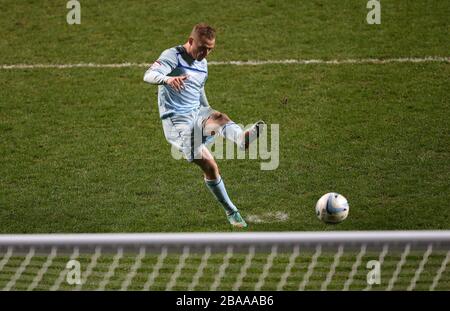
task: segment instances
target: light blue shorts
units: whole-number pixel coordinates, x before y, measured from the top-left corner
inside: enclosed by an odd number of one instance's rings
[[[191,163],[194,159],[201,159],[203,147],[214,141],[215,136],[207,135],[204,133],[203,124],[211,115],[215,110],[209,107],[202,107],[197,110],[191,112],[187,114],[173,115],[162,120],[163,128],[166,140],[178,150],[183,153],[184,158]]]

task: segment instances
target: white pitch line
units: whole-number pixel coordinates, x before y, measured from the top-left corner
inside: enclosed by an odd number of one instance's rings
[[[350,59],[336,59],[332,60],[316,59],[305,60],[307,59],[265,60],[232,61],[211,61],[207,63],[212,66],[221,65],[254,66],[261,65],[284,64],[297,64],[301,65],[318,64],[334,65],[353,64],[376,64],[399,63],[414,63],[437,62],[443,62],[450,63],[450,57],[445,57],[427,56],[429,57],[415,58],[388,58],[384,59],[374,58]],[[121,68],[142,67],[146,68],[151,66],[151,63],[128,63],[107,64],[91,63],[59,64],[1,64],[0,69],[47,69],[90,68]]]

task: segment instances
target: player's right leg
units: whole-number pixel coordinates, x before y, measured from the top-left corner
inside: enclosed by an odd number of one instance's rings
[[[264,128],[265,122],[260,120],[254,124],[248,129],[244,131],[241,127],[231,120],[226,114],[216,111],[215,110],[205,122],[203,126],[207,134],[211,134],[218,133],[222,136],[232,141],[238,145],[240,149],[244,150],[248,148],[250,144],[258,138],[262,132]]]
[[[209,150],[205,147],[203,147],[201,153],[202,151],[202,158],[194,158],[193,161],[196,164],[201,168],[204,173],[204,177],[205,183],[207,187],[211,192],[224,209],[227,215],[228,220],[232,226],[240,228],[244,228],[248,226],[247,225],[236,207],[232,202],[227,193],[223,180],[220,175],[220,173],[217,164]]]

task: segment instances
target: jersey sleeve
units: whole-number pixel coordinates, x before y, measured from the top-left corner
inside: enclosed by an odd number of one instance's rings
[[[177,67],[178,63],[176,51],[175,49],[168,49],[163,52],[160,56],[151,66],[144,75],[144,81],[151,84],[165,84],[170,77],[166,76],[169,74]]]

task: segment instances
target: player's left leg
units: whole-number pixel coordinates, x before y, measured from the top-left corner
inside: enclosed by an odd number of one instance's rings
[[[205,147],[203,147],[201,153],[202,151],[202,157],[193,159],[193,162],[199,166],[203,170],[205,183],[207,187],[223,207],[227,215],[227,217],[231,225],[242,228],[247,226],[246,222],[244,221],[235,205],[232,202],[227,193],[223,180],[220,175],[219,169],[217,164],[209,150]]]
[[[251,143],[259,137],[263,130],[265,125],[264,121],[258,121],[251,127],[247,130],[244,131],[241,127],[231,120],[226,114],[216,111],[215,110],[205,122],[203,126],[205,130],[207,135],[213,135],[217,133],[226,138],[234,142],[243,150],[247,149]]]

